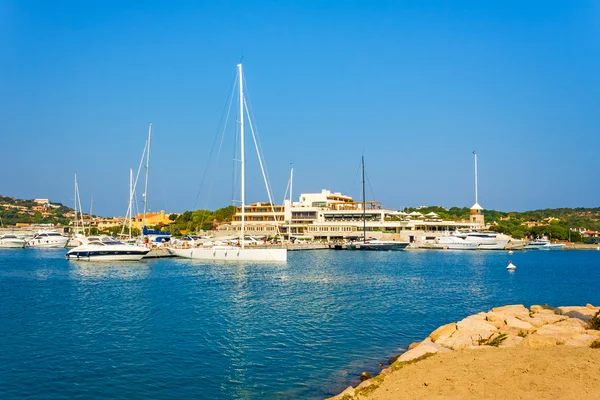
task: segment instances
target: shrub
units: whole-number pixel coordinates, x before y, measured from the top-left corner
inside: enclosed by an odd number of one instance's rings
[[[589,346],[594,349],[599,349],[600,347],[600,339],[597,339]]]

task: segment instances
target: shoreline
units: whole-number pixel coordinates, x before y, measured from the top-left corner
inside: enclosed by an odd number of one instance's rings
[[[585,306],[563,306],[555,308],[545,305],[533,305],[529,309],[521,305],[507,305],[469,316],[459,321],[440,326],[421,342],[412,343],[406,352],[400,355],[376,376],[371,378],[366,372],[361,375],[362,382],[355,387],[351,386],[329,400],[416,398],[456,398],[465,399],[494,398],[501,392],[500,398],[557,398],[556,394],[564,389],[574,398],[590,398],[590,394],[596,393],[600,379],[600,330],[591,329],[590,320],[600,312],[600,307],[589,304]]]

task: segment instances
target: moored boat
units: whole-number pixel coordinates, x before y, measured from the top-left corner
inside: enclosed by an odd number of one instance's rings
[[[66,258],[70,260],[95,261],[139,261],[151,250],[145,247],[126,244],[108,236],[101,236],[99,237],[89,237],[86,242],[82,245],[67,251]]]
[[[0,235],[0,248],[24,248],[27,242],[24,238],[19,238],[15,235],[11,234],[2,234],[4,235]]]
[[[69,240],[69,238],[60,234],[60,233],[54,230],[42,230],[44,231],[39,231],[31,238],[27,242],[27,247],[38,248],[64,248]]]
[[[526,245],[524,247],[525,250],[559,250],[563,248],[566,244],[558,243],[551,243],[549,239],[545,237],[543,237],[531,241]]]
[[[474,242],[468,242],[464,239],[451,235],[448,236],[443,236],[436,238],[435,242],[431,244],[431,247],[435,249],[463,250],[477,250],[481,244]]]

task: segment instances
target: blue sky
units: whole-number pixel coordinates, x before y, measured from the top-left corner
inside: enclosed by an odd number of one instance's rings
[[[94,211],[103,215],[123,215],[127,209],[129,168],[137,168],[150,121],[154,125],[150,167],[149,208],[177,212],[204,207],[215,209],[232,203],[232,135],[226,136],[220,161],[211,166],[212,189],[199,188],[238,62],[242,56],[246,80],[276,202],[281,202],[287,184],[291,162],[295,166],[294,196],[327,188],[360,198],[359,159],[364,153],[369,184],[367,194],[391,208],[423,205],[470,206],[474,200],[472,150],[479,154],[479,199],[483,207],[507,211],[554,207],[599,206],[600,189],[597,162],[600,121],[600,4],[594,1],[363,1],[144,2],[4,1],[0,3],[0,125],[3,173],[0,179],[0,194],[24,198],[46,197],[70,206],[73,196],[73,174],[77,172],[83,204],[94,198]],[[249,150],[247,201],[267,200],[253,153]]]

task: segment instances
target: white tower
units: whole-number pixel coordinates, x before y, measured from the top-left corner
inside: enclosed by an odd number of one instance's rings
[[[483,208],[478,203],[478,184],[477,161],[477,155],[475,151],[473,151],[475,167],[475,203],[470,209],[470,223],[479,227],[483,227],[485,224],[484,219]]]

